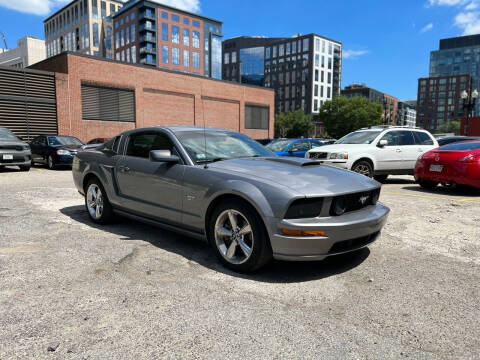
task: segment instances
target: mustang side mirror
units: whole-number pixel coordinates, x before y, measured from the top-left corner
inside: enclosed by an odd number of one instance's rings
[[[172,155],[170,150],[154,150],[150,151],[149,156],[150,161],[157,162],[163,162],[171,164],[176,164],[180,162],[180,158],[176,155]]]
[[[388,145],[388,141],[386,140],[380,140],[377,146],[382,148],[383,147],[387,146]]]

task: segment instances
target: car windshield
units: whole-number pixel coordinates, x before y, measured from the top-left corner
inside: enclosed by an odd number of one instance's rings
[[[83,145],[83,143],[78,139],[74,137],[60,136],[49,136],[48,139],[48,145],[51,146],[72,145]]]
[[[438,149],[438,150],[457,151],[467,151],[480,149],[480,142],[462,142],[460,143],[455,143],[443,146]]]
[[[254,140],[242,134],[232,132],[211,131],[181,131],[175,134],[194,162],[199,163],[203,163],[237,158],[254,157],[266,157],[275,156],[274,154]]]
[[[265,146],[270,150],[276,152],[280,152],[285,150],[291,143],[293,141],[289,140],[277,140],[272,142]]]
[[[0,140],[15,141],[20,141],[20,139],[18,138],[13,134],[6,130],[4,130],[0,129]]]
[[[371,144],[377,137],[381,132],[382,131],[359,131],[348,134],[336,142],[336,144]]]

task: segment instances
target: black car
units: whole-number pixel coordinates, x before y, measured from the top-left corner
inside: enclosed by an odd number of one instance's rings
[[[68,136],[50,135],[42,135],[33,139],[30,144],[32,155],[32,164],[46,164],[50,170],[60,166],[72,166],[73,158],[81,149],[84,144],[77,138]]]
[[[446,137],[437,139],[440,147],[448,144],[459,142],[473,140],[479,140],[480,138],[478,137],[458,136],[449,136],[451,137]]]

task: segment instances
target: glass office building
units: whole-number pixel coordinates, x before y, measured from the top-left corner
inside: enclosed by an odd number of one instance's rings
[[[243,83],[261,86],[265,86],[265,47],[256,47],[252,48],[240,49],[240,55],[241,81]]]

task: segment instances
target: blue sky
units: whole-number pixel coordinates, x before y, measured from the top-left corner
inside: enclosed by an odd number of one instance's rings
[[[416,99],[417,79],[428,75],[429,52],[438,48],[439,39],[467,34],[480,33],[480,0],[400,0],[394,1],[372,0],[337,0],[333,1],[319,0],[278,1],[260,0],[244,0],[236,2],[221,0],[165,0],[166,3],[224,21],[224,39],[241,35],[290,36],[296,33],[308,34],[313,32],[342,42],[344,47],[343,79],[341,83],[343,87],[353,82],[363,82],[372,87],[404,100]],[[9,47],[14,47],[17,39],[28,34],[43,38],[43,28],[42,21],[48,14],[69,2],[68,0],[0,0],[0,30],[6,35]]]

